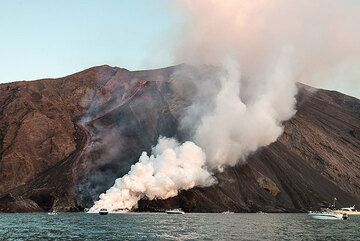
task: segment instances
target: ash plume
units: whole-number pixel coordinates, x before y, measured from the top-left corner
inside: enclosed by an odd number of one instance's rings
[[[104,205],[112,211],[133,209],[139,199],[146,196],[150,199],[157,198],[166,198],[177,195],[178,191],[196,186],[208,186],[214,183],[211,173],[215,170],[221,171],[227,166],[233,166],[246,160],[247,156],[258,149],[275,141],[283,132],[282,123],[292,117],[295,113],[296,82],[313,83],[320,76],[347,62],[357,61],[360,51],[360,32],[357,26],[360,16],[359,6],[348,1],[323,0],[315,1],[271,0],[229,0],[225,1],[209,0],[189,1],[176,1],[175,7],[183,12],[188,20],[184,25],[180,38],[176,39],[173,51],[177,61],[188,63],[195,67],[185,66],[173,74],[174,83],[173,87],[175,91],[189,99],[190,103],[181,117],[181,129],[188,131],[190,143],[178,144],[174,139],[165,139],[171,144],[167,150],[158,147],[164,144],[161,138],[150,157],[143,153],[137,164],[133,165],[129,173],[115,181],[115,185],[102,195],[91,210],[96,211]],[[191,146],[197,150],[199,159],[187,154],[184,145]],[[171,169],[184,171],[172,176],[162,172]],[[194,170],[203,173],[200,179],[194,174]],[[173,152],[172,157],[168,156],[165,152]],[[188,166],[189,170],[183,167]]]

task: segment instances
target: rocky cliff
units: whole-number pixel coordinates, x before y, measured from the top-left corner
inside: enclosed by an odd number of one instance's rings
[[[179,80],[171,75],[179,66],[156,70],[134,72],[110,66],[99,66],[62,78],[4,84],[0,85],[0,211],[7,212],[47,211],[54,209],[60,211],[79,211],[92,204],[99,194],[112,186],[115,179],[125,174],[143,151],[149,151],[159,136],[175,136],[181,140],[186,139],[186,133],[178,131],[179,119],[188,102],[176,87]],[[216,212],[228,210],[240,212],[259,211],[303,211],[325,205],[337,196],[339,205],[360,205],[360,100],[333,91],[319,90],[299,84],[297,115],[286,123],[284,134],[274,143],[257,151],[245,163],[216,174],[219,183],[209,188],[196,188],[182,192],[176,197],[166,200],[141,200],[137,211],[157,211],[172,207],[182,207],[185,211]]]

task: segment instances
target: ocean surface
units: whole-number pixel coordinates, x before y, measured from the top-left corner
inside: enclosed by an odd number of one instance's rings
[[[102,216],[97,214],[75,213],[69,213],[53,215],[35,213],[33,214],[0,214],[0,240],[119,240],[360,240],[360,217],[350,217],[350,220],[312,220],[305,214],[198,214],[192,213],[181,215],[170,215],[163,213],[147,213],[113,214]]]

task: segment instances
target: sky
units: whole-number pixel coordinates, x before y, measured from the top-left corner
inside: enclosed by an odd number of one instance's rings
[[[172,28],[180,22],[180,18],[172,11],[168,1],[164,0],[148,0],[136,1],[130,0],[108,1],[93,0],[81,1],[56,1],[40,0],[26,1],[10,0],[6,1],[0,0],[0,82],[37,79],[47,77],[57,77],[67,75],[93,66],[105,64],[127,68],[133,70],[153,68],[166,66],[172,63],[164,48],[164,36],[172,33]]]
[[[93,66],[106,64],[134,70],[158,68],[176,64],[171,55],[169,49],[176,33],[181,28],[185,17],[173,10],[174,6],[170,0],[82,0],[56,0],[52,1],[44,0],[21,1],[17,0],[0,0],[0,83],[22,80],[31,80],[51,77],[52,78],[65,76]],[[336,90],[360,98],[360,78],[357,85],[349,85],[340,78],[352,79],[351,83],[355,83],[360,75],[360,64],[340,68],[318,87]]]

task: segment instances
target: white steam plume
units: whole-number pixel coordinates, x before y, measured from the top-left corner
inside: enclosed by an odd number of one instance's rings
[[[228,165],[234,165],[259,147],[268,145],[277,139],[283,131],[282,122],[291,118],[295,111],[296,82],[314,83],[316,78],[345,63],[360,60],[360,29],[357,24],[360,20],[360,4],[350,0],[320,0],[316,1],[274,0],[181,0],[176,3],[185,13],[188,20],[182,33],[182,40],[175,50],[178,61],[199,65],[207,64],[218,66],[225,70],[218,78],[220,85],[206,83],[215,79],[210,78],[206,81],[194,78],[194,75],[179,73],[194,83],[197,90],[191,106],[186,112],[182,123],[184,128],[191,129],[193,133],[193,140],[204,149],[207,155],[207,166],[221,169]],[[213,105],[207,103],[214,99]]]
[[[224,66],[227,70],[227,74],[220,77],[220,87],[218,92],[213,96],[208,96],[215,99],[215,107],[209,112],[203,114],[198,125],[195,125],[194,142],[204,148],[207,155],[207,165],[212,169],[217,167],[220,171],[226,166],[233,166],[260,147],[265,146],[273,142],[282,134],[283,130],[281,123],[294,115],[295,95],[297,91],[292,77],[289,72],[287,57],[282,60],[274,67],[273,73],[269,74],[267,81],[261,89],[256,91],[257,97],[247,102],[241,98],[241,91],[243,90],[240,79],[240,73],[235,62],[231,61],[227,61]],[[192,116],[192,113],[187,113],[187,123],[194,123],[196,121],[191,118],[199,115]],[[198,105],[204,103],[194,102],[192,108],[198,109]],[[189,118],[193,120],[189,122]]]
[[[205,162],[205,154],[200,147],[191,142],[186,142],[180,145],[175,139],[160,137],[157,144],[152,150],[152,155],[148,156],[144,151],[136,164],[132,165],[131,169],[128,174],[116,180],[114,186],[109,189],[106,193],[100,195],[100,200],[96,202],[89,212],[97,212],[102,208],[107,208],[109,212],[114,212],[130,210],[137,205],[137,203],[141,198],[146,196],[151,200],[155,198],[164,199],[178,195],[178,190],[184,190],[192,188],[196,186],[207,186],[212,185],[215,181],[210,172],[206,169]]]
[[[360,32],[358,25],[360,18],[359,4],[349,0],[319,0],[315,1],[275,0],[183,0],[177,2],[176,6],[184,11],[189,21],[185,25],[181,37],[176,40],[175,52],[176,60],[197,66],[196,68],[186,67],[173,74],[173,79],[181,78],[187,81],[173,81],[176,88],[190,97],[192,103],[186,110],[181,120],[182,128],[189,130],[192,139],[203,151],[193,143],[175,144],[164,152],[162,148],[155,147],[152,158],[144,154],[127,175],[117,180],[114,186],[102,195],[91,210],[95,211],[104,206],[112,211],[120,209],[130,209],[136,205],[138,200],[145,196],[151,198],[166,198],[176,195],[178,191],[196,186],[207,186],[213,184],[214,180],[208,170],[217,169],[221,171],[225,167],[234,165],[259,148],[275,141],[283,132],[282,122],[292,117],[295,112],[296,81],[300,81],[309,83],[313,82],[315,77],[344,63],[358,59],[360,55]],[[192,155],[193,149],[198,151],[197,159]],[[200,178],[193,173],[202,173]],[[201,77],[195,73],[200,69]],[[183,148],[189,144],[194,148]],[[161,138],[158,145],[163,145]],[[174,169],[182,171],[169,172]],[[166,142],[177,142],[171,139]]]

